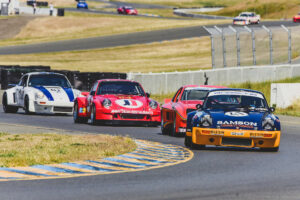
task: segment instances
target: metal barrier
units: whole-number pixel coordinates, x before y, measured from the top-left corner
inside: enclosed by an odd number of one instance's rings
[[[277,64],[287,63],[291,64],[292,59],[300,55],[300,46],[299,42],[300,37],[299,33],[300,29],[299,27],[292,27],[288,28],[283,25],[280,27],[274,27],[270,28],[263,26],[250,28],[247,26],[243,27],[231,26],[220,28],[216,26],[212,28],[203,27],[210,33],[211,42],[211,46],[212,68],[221,68],[226,67],[258,65]]]

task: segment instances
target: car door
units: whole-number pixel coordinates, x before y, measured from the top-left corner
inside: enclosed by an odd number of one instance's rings
[[[24,104],[24,99],[25,93],[24,95],[25,87],[27,87],[27,85],[28,75],[24,75],[21,79],[19,83],[16,87],[16,95],[17,105],[19,106],[23,106]]]

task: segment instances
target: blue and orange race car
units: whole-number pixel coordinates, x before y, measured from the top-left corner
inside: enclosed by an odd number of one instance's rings
[[[237,147],[246,147],[251,148],[258,147],[263,150],[270,151],[278,151],[280,142],[281,128],[279,118],[274,115],[275,108],[269,107],[263,94],[257,91],[242,89],[217,89],[209,91],[203,104],[204,105],[197,105],[198,110],[188,114],[187,125],[185,140],[185,145],[194,149],[199,149],[203,148],[207,145]]]
[[[88,9],[88,5],[86,1],[84,0],[79,0],[77,4],[77,9]]]

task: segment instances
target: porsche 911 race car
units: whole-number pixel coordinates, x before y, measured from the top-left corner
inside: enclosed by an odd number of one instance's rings
[[[296,22],[294,23],[299,22],[300,22],[300,13],[299,13],[293,17],[293,22]]]
[[[71,85],[66,76],[58,73],[46,72],[34,72],[32,73],[28,73],[23,76],[18,84],[11,88],[4,91],[2,100],[3,108],[4,112],[9,113],[16,113],[19,108],[23,108],[26,114],[35,113],[64,113],[68,114],[73,112],[73,102],[75,98],[81,95],[80,90],[72,89]]]
[[[136,9],[132,7],[128,6],[122,6],[117,8],[117,12],[120,14],[131,15],[137,15],[138,13]]]
[[[79,0],[77,4],[77,9],[88,9],[88,5],[86,1],[84,0]]]
[[[172,99],[166,99],[161,111],[161,128],[162,134],[168,134],[174,136],[185,134],[186,130],[186,119],[188,113],[196,110],[196,104],[202,104],[204,99],[206,96],[209,90],[219,88],[225,88],[221,86],[200,85],[202,86],[192,85],[187,85],[182,87],[177,91]]]
[[[209,92],[202,106],[198,105],[199,110],[189,113],[187,121],[187,128],[185,140],[185,145],[192,148],[203,148],[207,145],[238,147],[246,147],[251,148],[258,147],[264,150],[273,151],[278,151],[280,142],[281,128],[279,118],[272,114],[275,109],[269,107],[263,94],[257,91],[241,89],[218,89],[209,91]]]
[[[238,16],[233,19],[233,24],[236,25],[242,25],[259,24],[260,22],[260,15],[256,15],[255,13],[251,12],[243,12]]]
[[[128,80],[110,79],[97,80],[96,82],[87,96],[83,97],[79,97],[75,100],[73,116],[75,123],[86,123],[89,118],[92,124],[99,122],[111,124],[141,124],[155,126],[160,124],[160,108],[157,102],[149,98],[149,94],[145,93],[141,85],[137,82]]]

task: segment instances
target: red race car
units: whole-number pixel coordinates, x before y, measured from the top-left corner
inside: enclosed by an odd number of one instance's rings
[[[128,80],[110,79],[97,80],[91,89],[90,93],[83,97],[78,97],[74,102],[73,118],[75,123],[86,123],[90,119],[92,124],[96,124],[98,122],[106,122],[112,124],[119,124],[123,122],[126,124],[143,124],[153,126],[159,125],[161,120],[159,103],[149,98],[149,94],[144,92],[144,90],[138,82]]]
[[[120,6],[122,7],[118,7],[117,11],[119,14],[132,15],[138,15],[138,14],[137,10],[132,7],[128,6]]]
[[[293,17],[293,22],[300,22],[300,13],[299,13]]]
[[[222,86],[217,86],[203,85],[199,86],[195,85],[187,85],[182,87],[177,91],[172,99],[165,99],[165,103],[162,107],[161,116],[161,130],[163,135],[168,134],[172,136],[176,136],[183,135],[186,131],[186,127],[187,113],[191,112],[196,110],[196,104],[202,104],[209,90],[217,88],[226,88]]]

